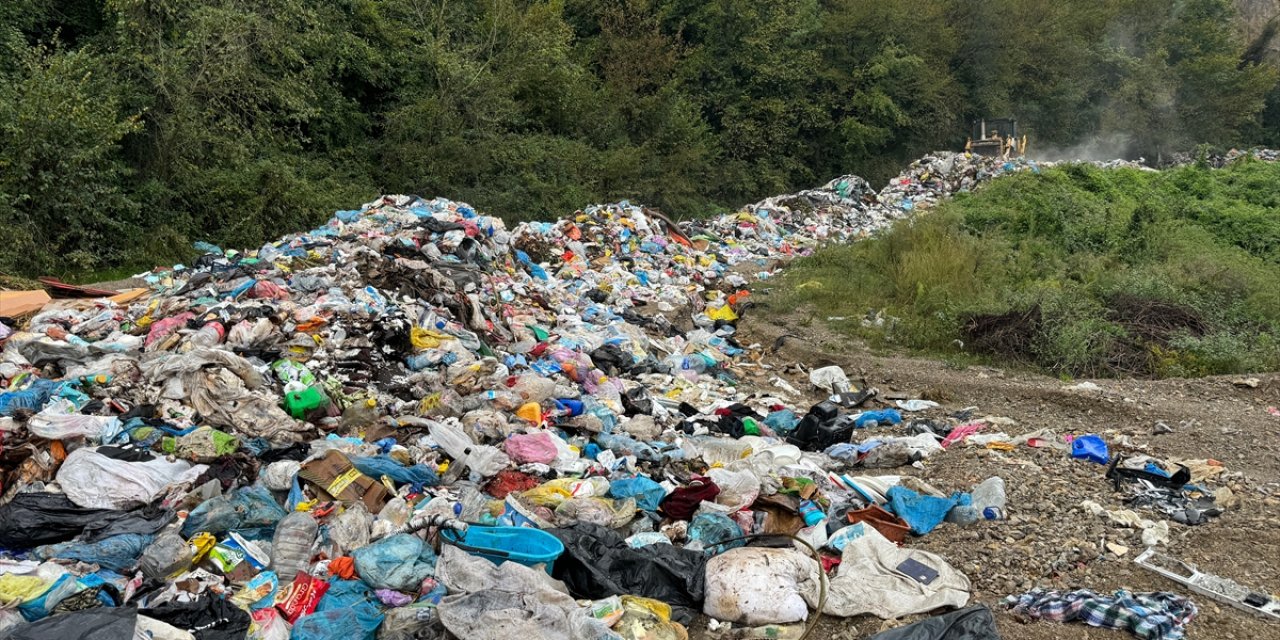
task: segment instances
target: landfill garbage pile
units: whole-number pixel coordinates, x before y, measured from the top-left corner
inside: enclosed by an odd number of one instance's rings
[[[854,386],[837,366],[814,370],[804,391],[776,377],[773,389],[746,388],[739,375],[759,351],[734,339],[748,281],[767,276],[781,255],[802,255],[819,242],[856,238],[961,189],[1035,164],[940,153],[917,162],[880,194],[850,175],[817,189],[767,200],[736,214],[681,227],[654,211],[625,203],[589,207],[560,220],[507,226],[459,202],[392,195],[336,215],[322,227],[243,252],[204,245],[196,263],[148,273],[149,291],[125,300],[58,301],[0,325],[0,638],[431,638],[683,638],[699,613],[741,631],[772,624],[772,637],[795,637],[812,615],[899,617],[969,604],[970,580],[939,555],[902,545],[936,528],[1004,518],[1004,484],[998,476],[961,491],[942,491],[916,478],[881,473],[969,443],[1059,447],[1082,463],[1109,461],[1101,439],[1011,438],[991,431],[1000,421],[964,415],[910,419],[937,406],[917,398],[875,408],[876,390]],[[1218,514],[1170,480],[1179,468],[1141,459],[1112,466],[1111,474],[1137,488],[1131,505],[1152,519],[1099,506],[1099,516],[1192,523]]]

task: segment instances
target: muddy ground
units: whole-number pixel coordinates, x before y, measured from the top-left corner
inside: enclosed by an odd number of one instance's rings
[[[857,383],[862,380],[884,392],[896,391],[941,402],[942,408],[916,416],[940,416],[974,406],[977,414],[1011,417],[1016,424],[998,429],[1014,435],[1048,427],[1060,433],[1102,433],[1115,451],[1142,452],[1159,458],[1216,459],[1227,468],[1216,484],[1232,488],[1240,503],[1209,524],[1193,527],[1170,523],[1172,535],[1165,552],[1251,587],[1280,592],[1280,418],[1269,414],[1266,408],[1280,405],[1280,374],[1258,375],[1256,389],[1232,383],[1237,377],[1186,380],[1092,380],[1098,390],[1073,389],[1080,381],[1066,382],[1039,374],[984,367],[951,368],[934,359],[878,355],[797,312],[786,314],[764,308],[746,316],[740,324],[740,341],[770,351],[780,335],[795,334],[760,360],[760,366],[740,370],[748,384],[770,389],[769,375],[780,374],[798,389],[808,389],[806,368],[836,363]],[[925,537],[909,538],[907,545],[937,553],[968,575],[974,585],[973,602],[991,606],[1004,639],[1116,639],[1127,634],[1080,624],[1026,623],[1001,610],[1001,598],[1033,588],[1188,592],[1182,587],[1131,562],[1143,548],[1138,530],[1120,528],[1081,509],[1080,502],[1089,498],[1112,510],[1125,508],[1100,465],[1074,460],[1062,451],[1024,447],[1006,453],[979,447],[954,447],[925,461],[923,469],[868,470],[869,475],[892,473],[918,475],[943,491],[966,491],[990,475],[1001,475],[1008,485],[1008,519],[961,527],[945,523]],[[1280,624],[1270,623],[1202,596],[1191,594],[1201,613],[1188,627],[1187,638],[1199,640],[1244,640],[1280,638]],[[924,617],[892,622],[866,616],[849,619],[823,618],[810,639],[853,640]],[[690,628],[693,639],[707,638],[705,619]],[[1107,550],[1107,542],[1129,547],[1124,557]],[[1154,433],[1158,421],[1172,427],[1173,433]]]

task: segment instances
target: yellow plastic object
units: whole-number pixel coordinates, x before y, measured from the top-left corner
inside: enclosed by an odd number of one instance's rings
[[[439,347],[444,340],[455,339],[454,336],[419,327],[414,327],[411,331],[411,343],[415,350],[422,350]]]
[[[734,321],[738,319],[738,317],[731,307],[727,305],[721,307],[707,309],[707,316],[713,320]]]
[[[216,537],[208,533],[198,533],[187,542],[194,547],[193,564],[197,563],[213,550],[217,543]]]
[[[653,614],[663,621],[670,621],[672,610],[670,606],[666,603],[653,599],[629,595],[622,595],[622,601],[624,609],[643,609]]]
[[[519,407],[516,412],[517,416],[533,424],[540,424],[542,420],[542,411],[541,407],[538,403],[530,402]]]
[[[27,576],[12,574],[2,574],[0,578],[0,606],[8,607],[34,599],[47,591],[52,584],[36,576]]]

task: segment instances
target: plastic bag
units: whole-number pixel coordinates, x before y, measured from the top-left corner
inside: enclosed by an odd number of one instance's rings
[[[72,451],[57,472],[57,481],[70,500],[83,508],[124,509],[152,502],[173,485],[192,482],[208,469],[203,465],[192,465],[183,461],[170,462],[162,458],[156,458],[146,462],[127,462],[109,457],[89,447]]]
[[[636,549],[631,548],[620,534],[607,528],[587,523],[580,523],[570,527],[548,531],[565,543],[565,553],[554,562],[553,577],[564,581],[573,595],[582,598],[597,599],[612,595],[636,595],[656,599],[671,605],[676,620],[686,623],[692,620],[703,599],[706,556],[700,552],[682,549],[669,545],[651,545]]]
[[[510,461],[506,454],[494,447],[477,444],[458,427],[448,423],[434,422],[431,426],[431,437],[454,460],[464,460],[475,477],[486,478],[491,477],[507,467]],[[466,452],[470,448],[470,455]]]
[[[293,627],[290,640],[374,640],[377,628],[382,624],[383,616],[374,605],[364,602],[352,607],[337,609],[314,613],[298,620]]]
[[[867,640],[1000,640],[993,615],[987,607],[978,605],[928,618],[912,624],[882,632],[869,637]]]
[[[130,512],[79,507],[62,494],[36,492],[18,493],[6,504],[0,506],[0,548],[21,549],[71,540],[83,532],[89,541],[123,533],[155,533],[167,525],[173,518],[172,512],[158,509]]]
[[[750,625],[797,622],[807,619],[809,608],[818,604],[821,567],[815,560],[792,548],[764,548],[750,547],[730,550],[711,559],[706,565],[706,597],[703,610],[711,618]]]
[[[749,470],[741,470],[735,471],[725,468],[711,468],[706,475],[720,488],[720,492],[715,498],[715,503],[727,506],[734,510],[742,509],[751,505],[759,495],[761,483],[758,477]]]
[[[379,479],[383,476],[387,476],[397,483],[413,485],[416,489],[439,485],[439,478],[434,470],[422,464],[417,464],[410,466],[403,465],[386,456],[365,457],[355,456],[347,456],[351,463],[358,471],[375,479]]]
[[[687,529],[687,535],[690,540],[700,542],[703,550],[713,554],[721,553],[729,549],[743,546],[747,543],[743,540],[729,541],[743,536],[743,532],[740,526],[727,516],[716,513],[703,513],[695,516]]]
[[[81,414],[75,404],[65,398],[56,398],[28,421],[28,428],[32,434],[52,440],[62,440],[83,437],[95,442],[109,441],[121,432],[121,423],[118,417],[87,415]]]
[[[527,434],[514,434],[505,440],[504,447],[508,456],[517,464],[535,463],[542,464],[549,464],[556,460],[558,452],[551,434],[544,431]]]
[[[661,501],[666,495],[666,489],[661,485],[647,476],[642,475],[631,478],[618,479],[610,483],[610,495],[615,498],[634,498],[637,506],[646,511],[656,511]]]
[[[333,518],[326,526],[330,538],[338,548],[340,552],[345,554],[369,544],[373,517],[362,502],[355,502]]]
[[[908,524],[916,535],[927,534],[943,522],[947,514],[959,501],[959,497],[943,498],[919,494],[902,486],[894,486],[888,490],[886,495],[889,501],[888,509]]]
[[[563,501],[555,510],[555,517],[558,526],[567,526],[577,522],[587,522],[615,529],[625,526],[634,518],[636,510],[636,502],[632,499],[613,500],[608,498],[578,497]]]
[[[229,497],[221,496],[205,501],[193,509],[182,528],[182,535],[188,538],[201,532],[219,535],[233,530],[244,529],[271,528],[288,513],[278,504],[265,487],[257,486],[239,488]]]
[[[453,635],[470,640],[508,640],[512,638],[527,640],[594,640],[610,637],[607,625],[589,616],[588,609],[580,608],[570,595],[564,593],[564,585],[551,579],[544,572],[512,562],[498,565],[451,546],[444,546],[439,571],[440,581],[456,594],[445,597],[436,609],[442,622]]]
[[[269,607],[252,612],[252,622],[246,640],[290,640],[290,626],[276,609]]]
[[[121,572],[136,565],[146,548],[151,544],[155,536],[139,534],[121,534],[90,543],[67,543],[37,548],[37,555],[42,557],[75,560],[95,564],[114,571]]]
[[[15,628],[6,636],[6,640],[117,640],[133,638],[137,623],[138,613],[136,609],[124,608],[97,607],[89,609],[61,614],[27,625]]]
[[[430,546],[414,536],[407,534],[398,534],[351,552],[358,574],[365,583],[376,588],[387,588],[411,592],[416,591],[423,579],[431,575],[434,570],[436,558]]]

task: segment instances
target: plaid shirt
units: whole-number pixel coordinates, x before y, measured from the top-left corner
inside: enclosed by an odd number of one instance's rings
[[[1033,618],[1061,622],[1081,621],[1093,626],[1128,630],[1143,640],[1180,640],[1184,634],[1183,627],[1197,615],[1197,608],[1189,599],[1172,593],[1133,593],[1123,590],[1117,591],[1114,596],[1104,596],[1088,590],[1079,590],[1067,593],[1041,589],[1034,589],[1022,595],[1006,597],[1004,603],[1012,612]]]

